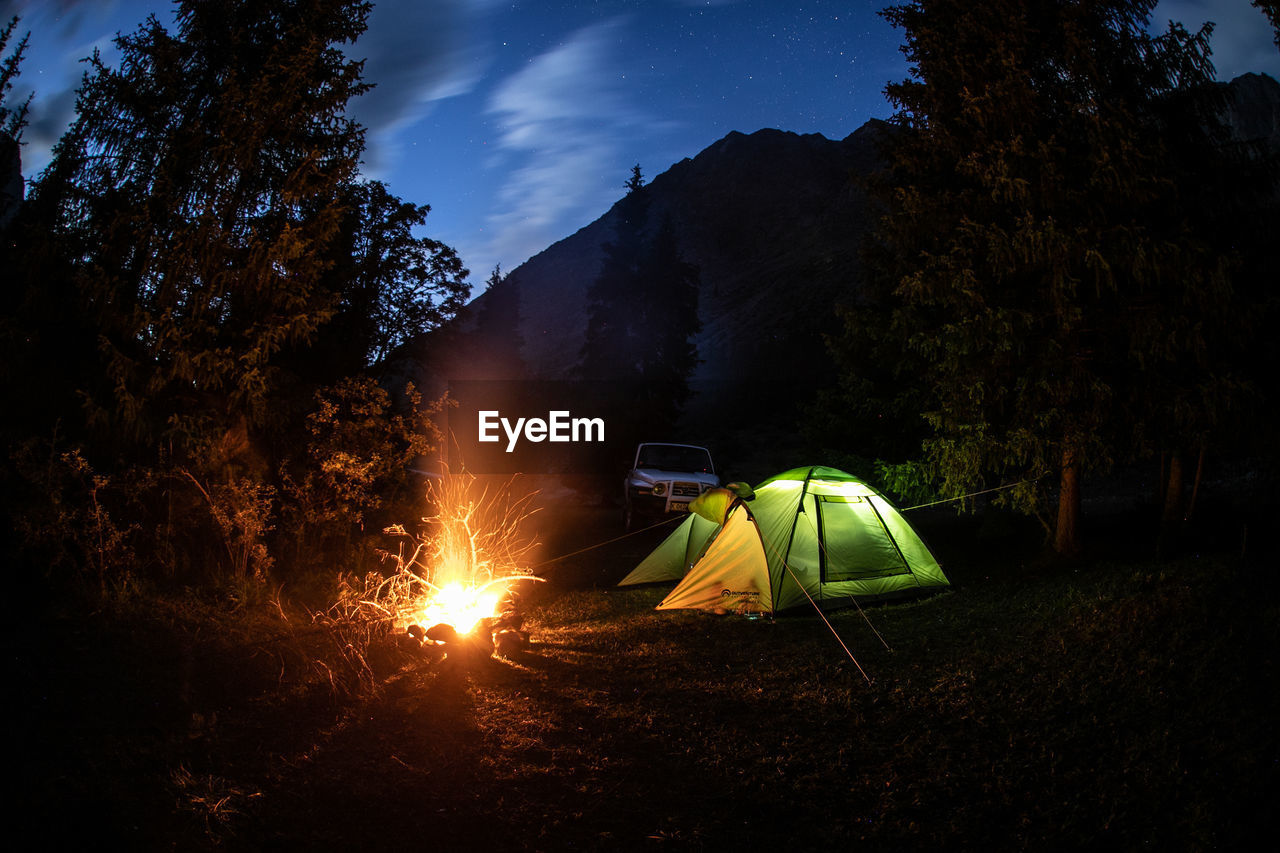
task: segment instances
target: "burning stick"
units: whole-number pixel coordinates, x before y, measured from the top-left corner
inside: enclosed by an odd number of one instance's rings
[[[398,572],[385,583],[408,594],[397,596],[396,622],[422,643],[454,644],[472,635],[492,653],[495,634],[503,632],[500,651],[509,652],[528,639],[520,630],[521,622],[512,586],[519,581],[543,581],[537,576],[520,573],[517,567],[537,543],[521,534],[520,528],[531,513],[528,506],[534,493],[513,500],[510,481],[493,495],[488,488],[477,489],[474,475],[449,475],[429,485],[427,496],[437,514],[424,519],[429,530],[421,539],[410,536],[400,524],[384,532],[407,537],[415,545],[411,556],[405,560],[403,544],[399,555],[383,554],[397,561]]]

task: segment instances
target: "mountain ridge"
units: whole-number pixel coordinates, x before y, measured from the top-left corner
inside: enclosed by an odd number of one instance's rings
[[[798,360],[812,353],[815,366],[823,359],[821,334],[837,328],[836,304],[857,299],[861,242],[873,223],[858,182],[878,168],[877,140],[891,125],[873,118],[842,139],[767,128],[750,133],[732,131],[694,155],[671,165],[642,188],[649,200],[648,229],[655,230],[665,215],[674,225],[684,259],[700,269],[699,315],[703,329],[696,338],[700,360],[693,383],[765,379],[786,383]],[[517,339],[522,363],[516,366],[467,346],[470,355],[436,367],[454,378],[568,378],[577,364],[587,325],[587,290],[599,273],[604,244],[613,238],[621,199],[600,217],[525,261],[473,302],[459,324],[463,337]],[[1280,84],[1266,74],[1247,74],[1220,85],[1229,90],[1222,117],[1237,141],[1258,142],[1280,152]],[[505,297],[517,304],[506,313],[507,328],[485,328],[486,309]]]
[[[884,123],[873,121],[841,140],[766,128],[750,134],[733,131],[692,157],[678,161],[643,187],[649,203],[648,231],[669,216],[679,238],[684,259],[700,269],[699,312],[704,330],[696,337],[702,362],[694,379],[713,382],[738,375],[741,364],[759,362],[757,334],[772,339],[774,320],[792,320],[816,300],[828,306],[839,287],[852,279],[850,267],[857,265],[857,238],[864,228],[863,201],[854,179],[874,162],[874,134]],[[605,243],[612,239],[620,211],[617,202],[604,215],[519,265],[506,279],[471,303],[478,310],[502,288],[520,292],[520,327],[525,365],[532,376],[561,379],[575,367],[587,323],[587,289],[598,273]],[[808,278],[807,293],[798,295],[791,286]]]

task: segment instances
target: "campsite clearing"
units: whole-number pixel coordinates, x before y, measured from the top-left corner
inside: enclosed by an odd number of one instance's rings
[[[346,849],[429,843],[441,849],[721,849],[734,845],[784,844],[795,850],[861,842],[877,847],[980,846],[995,848],[1241,848],[1266,828],[1267,799],[1277,783],[1276,659],[1280,588],[1271,569],[1225,558],[1035,565],[1006,546],[1003,560],[960,560],[946,566],[955,591],[866,610],[893,650],[882,648],[856,609],[831,614],[832,624],[856,650],[875,683],[863,682],[821,621],[808,614],[754,619],[655,609],[664,588],[606,589],[655,542],[586,556],[572,569],[573,585],[544,585],[531,611],[532,647],[516,660],[487,659],[469,669],[408,665],[389,674],[377,695],[339,706],[265,684],[238,694],[196,692],[196,697],[242,696],[199,708],[203,724],[136,717],[174,683],[159,672],[161,633],[119,630],[85,655],[71,631],[42,651],[62,679],[86,663],[120,676],[73,678],[74,693],[47,688],[31,724],[46,746],[19,808],[56,834],[71,830],[65,816],[141,846]],[[245,678],[262,647],[224,646],[216,676]],[[929,543],[945,554],[973,532],[953,521]]]

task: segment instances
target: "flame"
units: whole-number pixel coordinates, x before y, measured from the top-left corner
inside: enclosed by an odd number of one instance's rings
[[[497,608],[504,591],[500,586],[492,584],[476,587],[454,582],[449,584],[435,592],[433,596],[427,598],[418,614],[418,623],[428,628],[441,623],[451,625],[461,636],[471,632],[482,619],[497,615]]]
[[[460,636],[474,631],[484,618],[496,616],[513,582],[526,580],[543,581],[518,569],[536,543],[522,535],[521,526],[530,513],[529,504],[533,494],[514,499],[511,494],[511,481],[496,491],[478,487],[474,475],[446,475],[428,488],[427,497],[436,514],[426,519],[430,532],[418,540],[411,557],[396,557],[400,567],[398,578],[408,578],[413,602],[407,610],[398,610],[398,623],[404,627],[415,623],[425,629],[442,624],[451,625]],[[386,530],[401,535],[407,535],[401,526]]]

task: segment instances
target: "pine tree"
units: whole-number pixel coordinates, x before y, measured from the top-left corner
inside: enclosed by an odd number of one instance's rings
[[[688,381],[698,361],[693,337],[701,327],[698,317],[698,268],[683,261],[672,222],[665,216],[654,232],[649,225],[649,200],[638,164],[625,185],[628,194],[618,203],[615,239],[605,245],[601,271],[588,290],[588,325],[579,368],[581,378],[625,384],[614,404],[618,412],[613,419],[626,422],[630,430],[643,437],[669,433],[690,395]]]
[[[906,349],[906,362],[928,392],[926,453],[948,493],[961,494],[985,483],[984,478],[1041,480],[1010,491],[1014,504],[1041,517],[1060,554],[1077,550],[1081,473],[1106,467],[1125,447],[1112,412],[1131,403],[1126,395],[1158,375],[1169,376],[1204,349],[1205,339],[1189,318],[1219,313],[1227,292],[1222,269],[1189,225],[1163,140],[1160,99],[1211,78],[1203,37],[1154,40],[1146,33],[1152,0],[1066,0],[972,4],[950,0],[920,0],[885,10],[887,20],[904,29],[913,78],[886,88],[898,110],[890,153],[891,178],[879,229],[882,289],[893,298],[892,328]],[[1165,414],[1147,400],[1136,418],[1150,424]],[[1051,473],[1058,487],[1056,519],[1046,502]]]
[[[43,435],[70,426],[79,412],[79,401],[69,394],[66,386],[81,387],[83,379],[94,356],[94,334],[76,309],[77,297],[69,282],[70,258],[82,253],[83,246],[65,245],[60,236],[42,227],[27,227],[32,220],[39,219],[36,198],[24,196],[20,151],[30,100],[14,105],[8,97],[19,74],[29,36],[24,36],[0,64],[0,181],[0,263],[0,371],[0,404],[6,412],[2,433],[11,446],[34,435]],[[18,24],[15,17],[0,32],[0,54],[4,53]]]
[[[522,354],[524,341],[520,330],[521,310],[521,290],[518,275],[504,275],[496,264],[487,283],[476,324],[478,341],[485,360],[493,365],[494,377],[516,379],[525,378],[527,371]]]
[[[641,307],[642,335],[640,375],[648,396],[648,411],[656,424],[672,426],[690,395],[688,381],[698,363],[697,349],[693,337],[701,328],[698,316],[699,270],[682,258],[674,227],[669,218],[664,218],[648,249],[639,273],[644,290],[644,303]]]
[[[636,382],[640,375],[642,289],[641,270],[647,246],[645,234],[649,207],[640,168],[637,164],[625,185],[627,193],[618,204],[614,239],[604,244],[600,273],[588,288],[588,325],[581,354],[580,371],[583,379],[602,380],[624,378]]]
[[[15,16],[0,31],[0,90],[0,138],[6,138],[16,144],[20,142],[23,130],[27,123],[27,117],[31,98],[16,106],[10,104],[7,99],[20,72],[21,65],[29,42],[29,34],[24,35],[10,52],[4,55],[20,20]]]
[[[256,3],[180,0],[173,34],[151,16],[137,31],[116,38],[122,60],[116,69],[95,52],[79,94],[76,121],[58,146],[37,194],[67,246],[80,248],[75,285],[97,334],[105,381],[83,390],[98,423],[112,433],[132,436],[146,445],[164,439],[181,454],[217,465],[219,441],[231,431],[276,429],[281,414],[275,396],[289,381],[283,365],[290,352],[307,346],[341,308],[341,294],[332,281],[332,246],[339,236],[363,141],[363,130],[344,115],[348,100],[368,88],[360,79],[360,65],[340,50],[363,31],[369,4],[344,0],[270,0]]]

